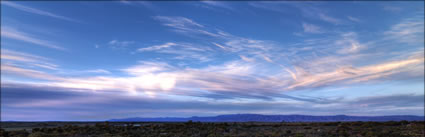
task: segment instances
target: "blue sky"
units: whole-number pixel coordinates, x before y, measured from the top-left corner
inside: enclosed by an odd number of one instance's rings
[[[103,2],[9,2],[1,1],[1,120],[103,120],[115,118],[138,117],[181,117],[244,113],[270,114],[347,115],[424,115],[424,2],[288,2],[184,1],[179,2],[125,1]]]

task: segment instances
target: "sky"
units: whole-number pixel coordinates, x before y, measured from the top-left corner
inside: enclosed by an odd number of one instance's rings
[[[100,120],[134,117],[173,117],[212,116],[226,114],[278,114],[374,116],[385,115],[424,115],[424,1],[396,2],[383,1],[363,2],[295,2],[283,1],[267,2],[245,1],[105,1],[55,1],[23,1],[17,2],[1,1],[1,120],[36,121],[59,120],[63,121]]]

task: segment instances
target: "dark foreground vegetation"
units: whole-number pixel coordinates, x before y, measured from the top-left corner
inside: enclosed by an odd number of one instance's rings
[[[152,137],[217,137],[225,136],[254,137],[315,137],[395,137],[424,137],[424,121],[402,121],[396,122],[392,121],[386,122],[337,122],[315,123],[288,123],[284,122],[280,123],[246,122],[242,123],[207,123],[193,122],[189,121],[184,123],[165,123],[127,122],[104,122],[100,123],[92,122],[3,122],[1,127],[0,136],[7,137],[137,137],[141,136]]]

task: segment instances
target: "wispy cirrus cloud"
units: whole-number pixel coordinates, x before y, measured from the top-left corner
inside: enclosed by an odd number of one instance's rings
[[[193,27],[197,27],[201,28],[205,26],[202,25],[197,23],[190,19],[183,17],[177,17],[159,16],[155,16],[154,18],[165,23],[163,24],[170,27],[177,28],[183,30],[188,30]]]
[[[212,46],[215,46],[224,50],[228,52],[239,52],[242,54],[256,55],[262,58],[266,53],[263,53],[267,50],[269,50],[275,45],[269,41],[258,40],[236,36],[226,32],[220,30],[213,27],[212,28],[206,27],[200,23],[198,23],[191,19],[183,17],[163,16],[157,16],[156,19],[160,21],[164,25],[173,28],[174,31],[205,40],[211,41]],[[166,52],[174,52],[169,50]]]
[[[92,70],[88,70],[85,72],[94,73],[100,73],[107,74],[111,74],[111,72],[107,70],[101,69],[96,69]]]
[[[110,45],[116,47],[122,47],[120,48],[126,47],[130,45],[136,43],[133,41],[122,41],[116,40],[112,40],[107,43]]]
[[[398,41],[411,44],[420,43],[424,43],[424,38],[423,40],[424,34],[424,22],[423,18],[424,18],[423,14],[418,16],[406,19],[397,24],[392,26],[390,30],[389,30],[383,33],[388,36],[389,36],[389,38],[398,40]]]
[[[56,70],[58,69],[58,65],[50,63],[50,59],[48,59],[44,57],[34,55],[26,53],[9,50],[5,49],[1,49],[1,60],[5,62],[8,62],[14,64],[20,64],[24,66],[31,67],[35,67],[47,69],[52,70]]]
[[[9,73],[30,78],[34,78],[44,80],[53,80],[51,81],[58,80],[63,80],[63,78],[41,71],[35,70],[28,68],[24,68],[14,65],[3,63],[1,65],[2,70],[1,68],[2,73],[6,74],[10,74]]]
[[[148,9],[153,11],[157,11],[161,9],[159,8],[152,3],[153,2],[147,1],[142,1],[126,0],[120,0],[119,2],[123,4],[135,6],[142,6]]]
[[[36,38],[24,32],[18,30],[14,28],[5,26],[4,28],[2,25],[1,30],[2,37],[8,38],[25,42],[30,43],[41,46],[55,49],[60,50],[66,50],[66,49],[57,45],[52,43],[52,42]]]
[[[21,52],[14,51],[6,49],[2,49],[1,51],[1,55],[2,59],[11,60],[27,62],[37,62],[41,60],[48,60],[47,58],[30,54]]]
[[[383,6],[383,10],[393,12],[401,12],[403,9],[400,7],[388,5],[384,5],[386,6]]]
[[[345,23],[344,19],[333,15],[332,14],[332,13],[328,11],[330,10],[320,6],[322,4],[320,4],[316,2],[283,2],[253,2],[248,5],[254,6],[253,7],[271,11],[278,12],[284,14],[291,14],[291,11],[296,10],[300,11],[300,13],[304,18],[311,19],[319,20],[328,23],[335,25],[341,25],[345,24]],[[306,32],[313,32],[317,33],[320,31],[317,31],[318,26],[311,24],[303,23],[303,28],[311,28],[306,30],[308,31]],[[348,19],[355,22],[359,22],[360,20],[354,17],[349,16]],[[295,33],[295,35],[302,36],[302,34],[298,32],[299,33]],[[319,32],[323,32],[325,30],[323,30]]]
[[[304,16],[308,18],[316,19],[329,23],[336,25],[338,25],[342,24],[343,21],[340,19],[329,14],[326,10],[327,9],[322,8],[314,3],[292,3],[294,4],[289,4],[291,5],[299,10],[300,10],[303,15]]]
[[[342,22],[341,20],[334,17],[332,17],[328,15],[323,13],[319,13],[318,16],[321,20],[331,23],[337,25],[341,24]]]
[[[240,55],[240,58],[245,61],[249,62],[253,62],[256,60],[254,58],[250,58],[242,55]]]
[[[339,68],[334,71],[321,73],[298,78],[297,81],[289,86],[288,89],[299,88],[307,86],[310,87],[318,87],[327,85],[338,82],[347,83],[353,83],[369,81],[382,79],[398,73],[408,72],[412,70],[408,70],[413,66],[420,65],[424,63],[424,57],[417,57],[415,58],[408,59],[386,62],[381,64],[377,64],[359,67],[355,68],[356,67],[343,67]],[[414,69],[420,69],[419,67]]]
[[[354,22],[361,22],[363,21],[359,19],[359,18],[351,16],[347,16],[348,19]]]
[[[168,54],[175,55],[172,59],[184,60],[189,59],[194,59],[199,60],[202,62],[210,61],[211,60],[209,56],[211,56],[211,48],[203,46],[190,44],[191,43],[180,43],[168,42],[163,44],[151,46],[143,48],[140,48],[136,51],[141,52],[151,52],[161,54]]]
[[[79,23],[81,23],[81,21],[67,17],[59,15],[49,12],[34,8],[26,6],[17,3],[20,3],[18,2],[2,1],[1,4],[7,6],[23,11],[34,14],[36,14],[40,15],[54,18],[62,20],[74,22]]]
[[[156,16],[153,18],[159,21],[163,23],[162,24],[169,27],[174,28],[174,31],[192,36],[202,35],[216,38],[217,37],[223,37],[224,34],[216,30],[207,30],[207,28],[205,26],[198,23],[190,19],[185,17],[175,16]],[[195,34],[197,35],[192,35]]]
[[[323,31],[319,26],[312,24],[306,23],[302,23],[302,24],[304,31],[304,32],[309,33],[323,33]]]
[[[344,54],[355,53],[366,48],[366,46],[360,43],[357,39],[357,34],[353,32],[348,32],[343,34],[342,35],[342,39],[335,41],[335,44],[342,47],[344,47],[339,50],[340,51],[336,51],[340,54]]]
[[[266,10],[277,12],[284,13],[288,13],[289,10],[284,6],[290,5],[290,3],[284,1],[274,2],[270,2],[264,1],[262,2],[259,1],[255,2],[250,2],[249,5],[253,7],[261,9]]]
[[[146,51],[152,51],[159,50],[165,48],[169,48],[169,47],[177,45],[176,43],[169,42],[161,45],[156,45],[144,48],[140,48],[137,50],[141,52]]]
[[[205,0],[207,1],[202,1],[202,3],[203,3],[210,6],[221,8],[229,10],[234,10],[234,9],[233,7],[229,5],[229,3],[217,1]]]

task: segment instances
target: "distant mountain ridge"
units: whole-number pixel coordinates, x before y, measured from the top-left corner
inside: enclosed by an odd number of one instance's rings
[[[107,121],[118,121],[127,122],[131,121],[138,122],[185,122],[191,120],[195,122],[199,121],[200,122],[283,122],[281,121],[290,122],[322,122],[345,121],[399,121],[403,120],[412,121],[424,121],[425,116],[402,115],[380,116],[350,116],[344,115],[322,116],[300,115],[272,115],[250,114],[231,114],[229,115],[223,115],[204,117],[199,117],[195,116],[187,118],[171,117],[146,118],[135,117],[135,118],[112,119]]]

